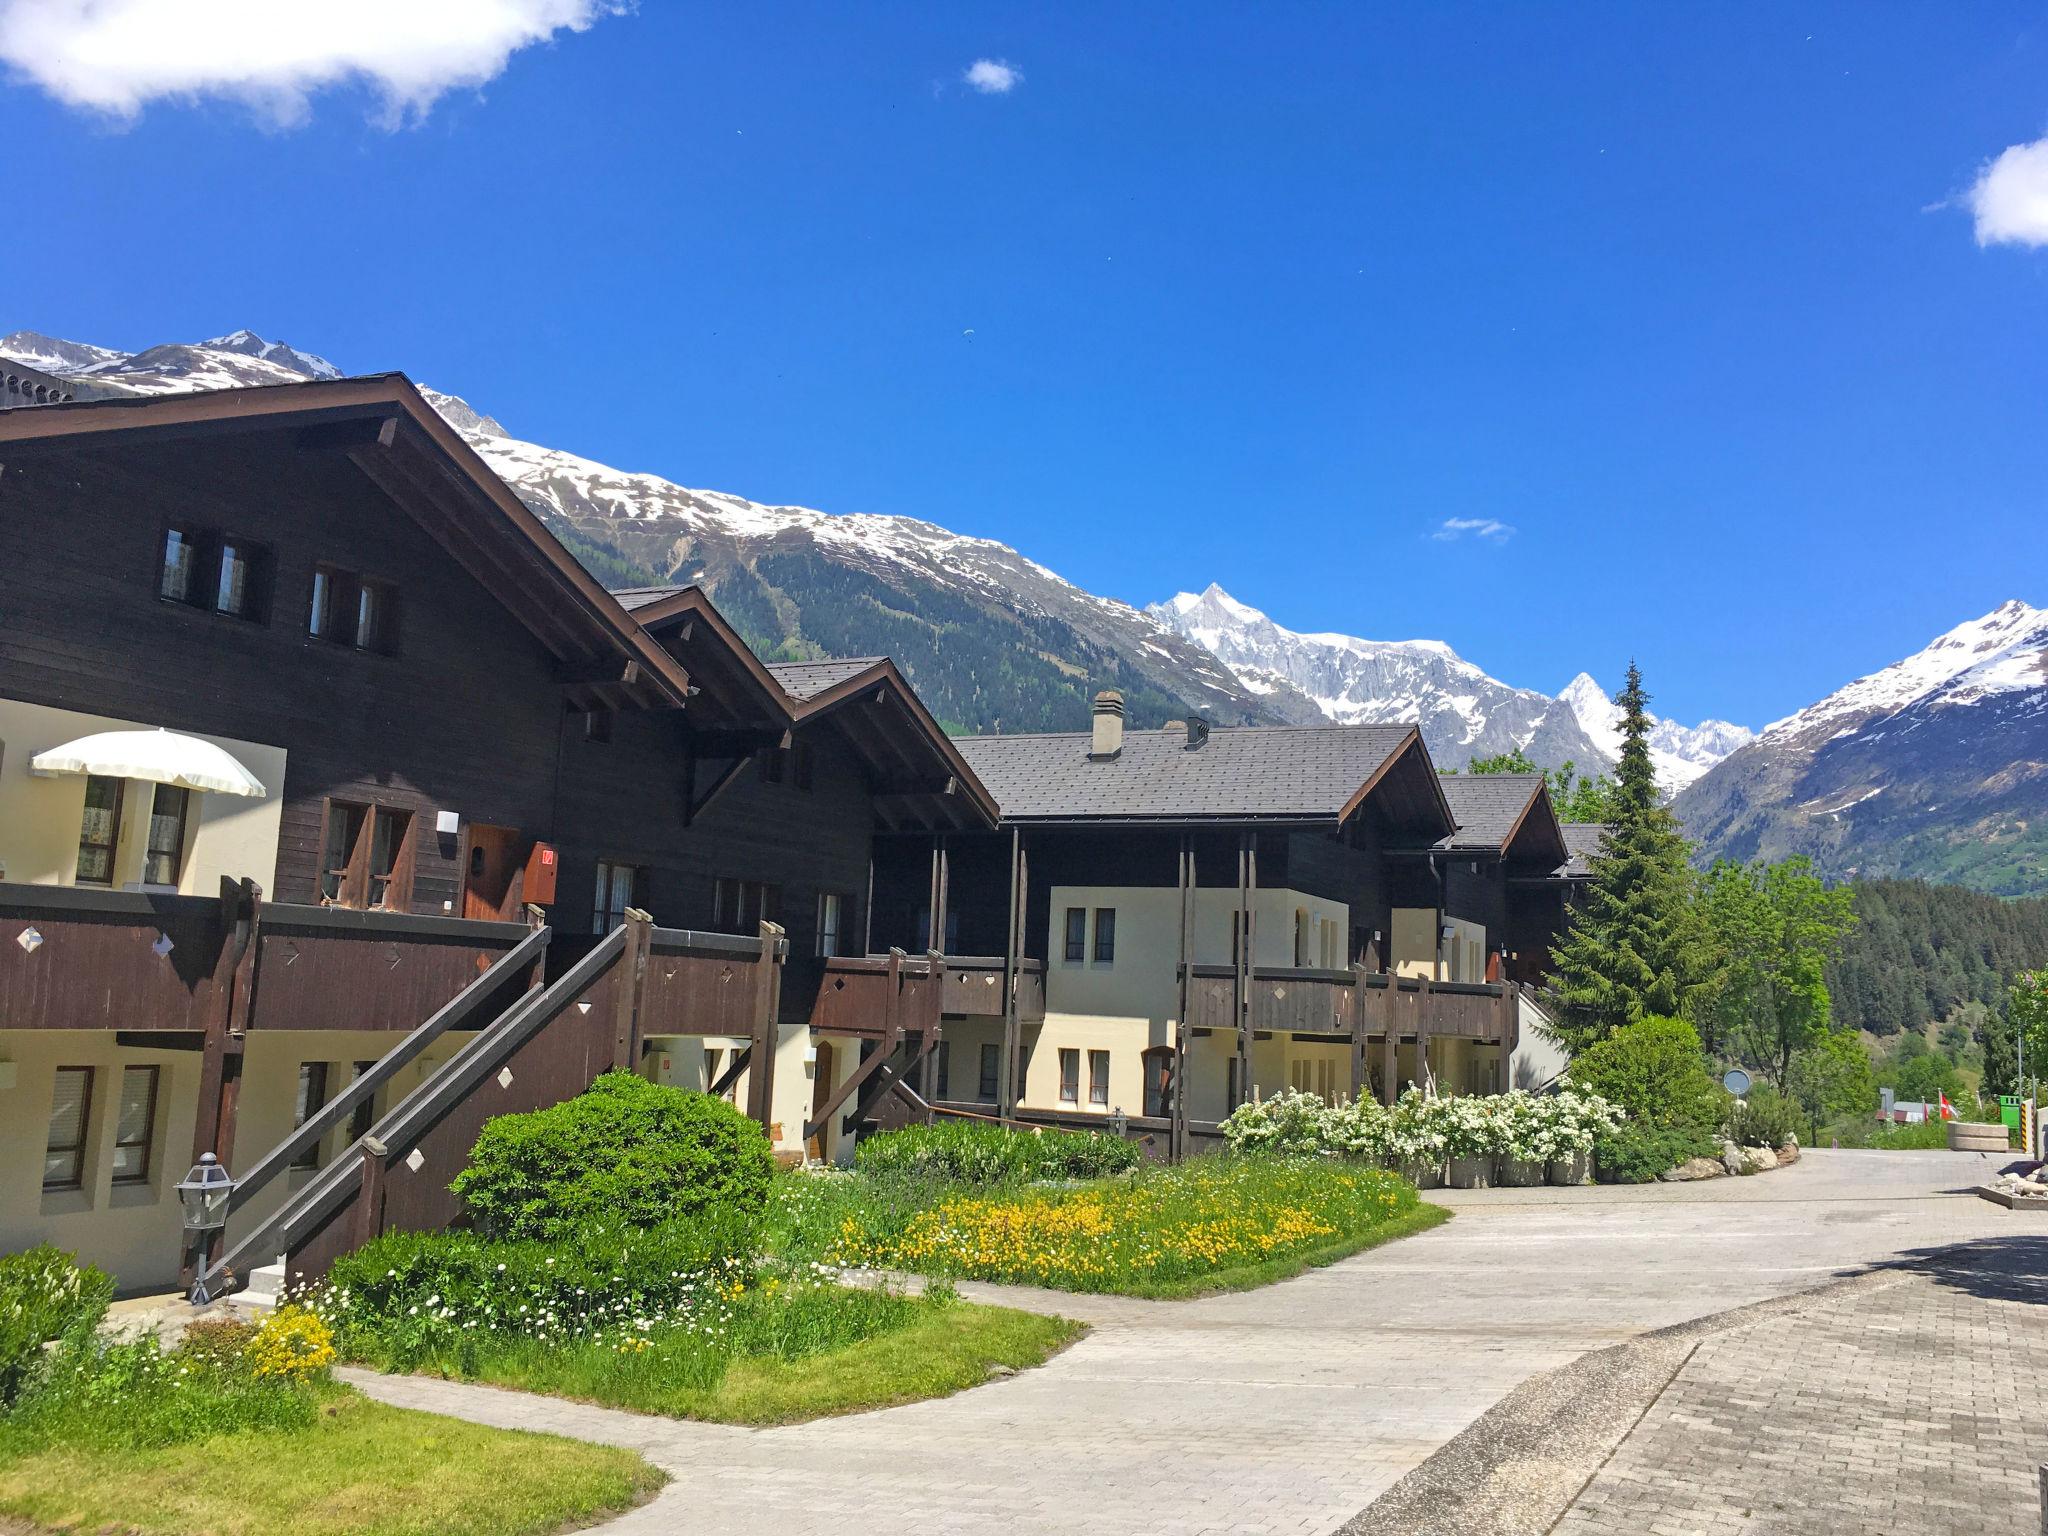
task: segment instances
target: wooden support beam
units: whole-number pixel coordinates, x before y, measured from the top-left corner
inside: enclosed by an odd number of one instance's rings
[[[628,907],[624,913],[625,944],[615,970],[613,1064],[614,1070],[633,1070],[638,1066],[640,1038],[640,1005],[652,928],[651,916],[640,909]]]
[[[751,1042],[736,1053],[734,1058],[705,1090],[707,1095],[715,1097],[723,1096],[751,1066],[755,1048]]]
[[[301,428],[296,435],[296,446],[307,451],[342,450],[373,447],[388,448],[395,442],[399,423],[395,414],[321,423]]]
[[[1012,1115],[1022,1094],[1017,1079],[1021,1033],[1017,992],[1023,922],[1021,889],[1024,877],[1023,852],[1020,829],[1013,825],[1011,833],[1003,987],[1003,1030],[998,1080],[998,1110],[1004,1116]]]
[[[813,1117],[806,1121],[803,1135],[806,1141],[817,1135],[828,1125],[836,1108],[869,1077],[893,1051],[900,1036],[900,996],[902,981],[902,963],[906,956],[904,951],[892,948],[885,973],[887,979],[884,1024],[874,1052],[858,1064],[853,1072],[813,1112]]]
[[[686,786],[685,826],[691,825],[732,785],[751,762],[751,758],[742,756],[730,761],[714,776],[709,784],[700,789],[696,785],[696,759],[692,757],[689,764],[690,783]]]
[[[1414,1081],[1427,1090],[1431,1085],[1431,1071],[1429,1059],[1429,1033],[1432,1008],[1430,978],[1420,978],[1419,988],[1415,996],[1415,1044],[1416,1056]]]
[[[1193,1000],[1194,918],[1198,880],[1193,834],[1182,833],[1176,867],[1179,903],[1177,1006],[1173,1076],[1170,1102],[1169,1161],[1179,1162],[1188,1155],[1186,1090],[1188,1063],[1189,1016]]]
[[[773,1139],[773,1092],[779,1029],[779,1008],[784,930],[779,924],[763,921],[759,926],[761,954],[756,966],[750,1051],[756,1064],[749,1077],[747,1114]]]
[[[1363,1099],[1370,1087],[1368,1060],[1368,1005],[1369,989],[1365,978],[1369,973],[1362,961],[1352,964],[1352,1005],[1350,1025],[1351,1049],[1351,1095],[1353,1099]]]

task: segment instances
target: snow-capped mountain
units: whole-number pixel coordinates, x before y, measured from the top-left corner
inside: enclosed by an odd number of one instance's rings
[[[1129,605],[1087,593],[1005,544],[959,535],[920,519],[763,505],[728,493],[688,489],[654,474],[628,472],[514,437],[497,421],[455,396],[422,389],[433,405],[600,578],[613,586],[701,581],[756,648],[780,656],[892,654],[942,719],[958,729],[1083,728],[1095,689],[1119,687],[1135,723],[1152,724],[1198,710],[1220,723],[1316,723],[1323,716],[1307,701],[1248,689],[1212,655]],[[0,339],[0,353],[110,393],[151,393],[270,384],[340,376],[326,359],[239,331],[198,344],[157,346],[131,354],[20,331]]]
[[[1215,655],[1254,693],[1303,700],[1338,723],[1417,723],[1439,765],[1462,767],[1468,759],[1521,750],[1540,765],[1553,768],[1571,760],[1588,773],[1611,768],[1616,749],[1603,747],[1583,729],[1568,703],[1498,681],[1435,640],[1373,641],[1340,634],[1304,634],[1288,630],[1213,584],[1200,594],[1182,593],[1145,611]]]
[[[1755,736],[1751,728],[1712,718],[1690,727],[1653,715],[1649,746],[1659,785],[1667,795],[1678,793]],[[1622,710],[1591,676],[1581,671],[1557,697],[1570,708],[1582,728],[1608,760],[1618,760],[1622,743],[1620,727]]]
[[[1939,636],[1922,649],[1775,723],[1680,796],[1673,807],[1709,853],[1747,859],[1806,853],[1831,874],[1916,874],[1956,880],[2006,895],[2048,888],[2048,613],[2015,600]]]

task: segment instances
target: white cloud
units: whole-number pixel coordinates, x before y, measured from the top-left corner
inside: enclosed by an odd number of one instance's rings
[[[1984,167],[1965,198],[1975,217],[1975,235],[1980,247],[2004,243],[2048,247],[2048,137],[2033,142],[2010,146]]]
[[[985,94],[1007,94],[1023,81],[1022,71],[1004,61],[982,58],[973,62],[963,73],[963,80],[976,91]]]
[[[632,0],[0,0],[0,60],[65,104],[127,119],[155,100],[218,97],[242,101],[281,125],[305,120],[311,95],[324,88],[359,82],[381,98],[383,119],[392,126],[421,116],[448,90],[482,85],[501,73],[512,53],[564,30],[583,31],[602,17],[628,10]]]
[[[1448,518],[1436,529],[1432,537],[1439,541],[1454,541],[1468,536],[1500,544],[1512,537],[1517,530],[1512,526],[1494,518]]]

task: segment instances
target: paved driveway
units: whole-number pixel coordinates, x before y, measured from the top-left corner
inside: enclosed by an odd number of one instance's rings
[[[1636,1333],[1819,1284],[1911,1248],[2026,1230],[2027,1219],[1961,1193],[1995,1164],[1963,1153],[1809,1153],[1798,1165],[1754,1178],[1628,1189],[1443,1192],[1458,1217],[1434,1231],[1265,1290],[1186,1303],[1140,1302],[963,1286],[965,1293],[1087,1319],[1095,1332],[1043,1368],[948,1399],[792,1428],[758,1431],[676,1423],[455,1384],[374,1379],[363,1383],[374,1395],[477,1419],[635,1445],[675,1477],[658,1499],[608,1528],[622,1532],[816,1533],[923,1528],[953,1533],[1331,1532],[1528,1377]]]

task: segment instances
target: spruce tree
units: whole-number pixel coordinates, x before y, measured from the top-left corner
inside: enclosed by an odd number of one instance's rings
[[[1694,901],[1696,878],[1689,864],[1690,847],[1660,800],[1648,745],[1647,697],[1638,667],[1631,661],[1625,687],[1614,700],[1623,710],[1623,748],[1610,800],[1611,820],[1592,859],[1590,884],[1553,952],[1553,973],[1548,999],[1555,1038],[1569,1050],[1580,1051],[1621,1027],[1652,1016],[1679,1017],[1702,978],[1705,961]]]

